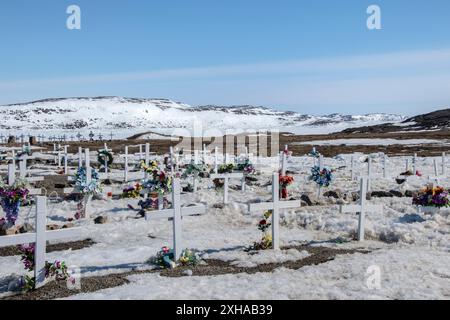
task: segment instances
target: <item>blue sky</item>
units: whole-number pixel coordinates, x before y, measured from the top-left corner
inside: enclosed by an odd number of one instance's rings
[[[115,1],[97,0],[46,0],[34,1],[17,0],[0,2],[0,104],[12,103],[50,97],[115,95],[122,96],[168,98],[194,105],[211,104],[233,105],[238,104],[255,104],[313,114],[390,112],[411,115],[450,106],[450,2],[446,0],[347,0],[343,1],[327,0],[306,1],[298,0],[174,0],[170,1],[142,0]],[[73,3],[81,7],[82,30],[67,30],[66,25],[66,8]],[[382,30],[367,30],[367,7],[372,4],[380,5],[382,15]]]

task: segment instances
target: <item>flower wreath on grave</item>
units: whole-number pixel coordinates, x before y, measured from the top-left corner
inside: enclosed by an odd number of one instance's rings
[[[246,248],[245,251],[253,251],[266,250],[272,248],[272,236],[268,231],[272,224],[269,222],[269,218],[273,215],[271,210],[264,212],[263,218],[259,221],[258,225],[258,229],[263,233],[261,240],[258,242],[254,242],[251,246]]]
[[[80,167],[82,168],[79,168],[75,175],[75,188],[83,195],[91,195],[98,194],[102,192],[102,188],[100,183],[99,176],[96,170],[92,168],[91,171],[91,182],[87,184],[86,172],[86,168],[84,167]]]
[[[182,175],[182,178],[185,179],[189,176],[196,174],[200,177],[201,177],[202,173],[205,173],[207,168],[205,164],[201,163],[202,164],[195,164],[193,161],[185,167],[185,170]]]
[[[50,264],[47,260],[45,263],[45,278],[52,278],[58,281],[64,281],[70,279],[73,285],[75,279],[69,276],[68,269],[65,262],[62,262],[57,260]],[[27,245],[18,245],[17,247],[21,255],[21,260],[23,263],[26,270],[30,272],[34,271],[35,249],[35,244],[29,244]],[[29,291],[35,289],[35,278],[28,275],[21,278],[21,283],[23,291]]]
[[[160,267],[165,268],[176,268],[176,262],[174,262],[174,254],[173,250],[167,247],[163,247],[157,254],[155,261]],[[179,264],[183,266],[196,266],[201,260],[198,254],[192,250],[186,249],[182,251],[181,256],[179,260]]]
[[[112,153],[106,150],[101,150],[98,152],[97,159],[97,160],[100,165],[100,166],[104,166],[106,162],[106,167],[110,167],[113,162],[113,157]]]
[[[124,188],[122,192],[122,198],[139,198],[140,196],[140,194],[143,188],[141,184],[139,183],[134,184],[136,185],[130,185]]]
[[[218,172],[219,174],[232,173],[235,168],[234,164],[230,163],[228,164],[223,164],[218,167]]]
[[[18,218],[21,203],[24,201],[29,193],[29,190],[27,186],[27,182],[25,180],[17,179],[13,185],[7,185],[2,181],[0,181],[0,203],[2,208],[6,214],[6,220],[7,226],[13,226]]]
[[[314,146],[313,148],[308,155],[315,158],[319,158],[320,154],[316,149]]]
[[[143,180],[142,184],[143,188],[147,189],[150,192],[155,192],[161,194],[166,194],[172,192],[172,177],[167,173],[162,170],[157,169],[152,171],[147,179]]]
[[[311,175],[309,176],[309,180],[313,181],[321,187],[326,186],[324,187],[328,187],[331,183],[333,179],[333,170],[326,168],[322,168],[322,170],[321,171],[319,166],[313,166],[311,170]]]
[[[153,160],[149,162],[149,165],[146,165],[144,160],[142,160],[140,164],[140,168],[145,172],[151,174],[155,171],[158,170],[159,170],[159,163],[157,160]]]
[[[247,175],[255,174],[256,172],[255,168],[251,162],[250,159],[246,158],[241,162],[239,163],[238,164],[236,168],[238,171],[242,171]]]
[[[26,155],[31,156],[32,154],[32,153],[31,149],[27,146],[23,148],[24,149],[16,153],[16,157],[19,158],[23,156],[24,155]]]
[[[281,197],[284,199],[285,199],[288,197],[288,193],[287,189],[289,185],[290,185],[294,182],[294,178],[291,176],[287,176],[289,175],[282,176],[280,173],[279,177],[279,181]]]
[[[436,187],[428,186],[423,188],[419,194],[413,197],[412,202],[413,205],[421,206],[426,207],[434,207],[439,208],[446,207],[450,207],[450,201],[448,191],[446,191],[441,187]]]
[[[91,182],[87,183],[86,170],[85,166],[78,169],[75,175],[75,189],[82,195],[80,200],[77,205],[77,211],[75,215],[75,219],[79,219],[82,217],[84,210],[84,202],[87,196],[94,195],[101,193],[102,189],[98,174],[96,170],[92,168],[91,171]]]

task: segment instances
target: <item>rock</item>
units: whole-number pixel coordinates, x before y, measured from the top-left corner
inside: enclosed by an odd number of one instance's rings
[[[336,199],[339,199],[341,197],[341,193],[338,191],[328,191],[323,194],[324,197],[332,197]]]
[[[104,181],[103,179],[103,184],[106,185],[112,185],[112,181],[109,179],[105,179]]]
[[[48,226],[47,224],[46,229],[50,231],[52,230],[56,230],[60,229],[60,226],[56,224],[51,224],[49,225]]]
[[[183,270],[183,275],[190,276],[194,275],[193,274],[193,271],[189,269],[184,271]]]
[[[32,232],[34,231],[34,227],[30,224],[28,223],[24,223],[19,229],[19,233],[25,233]]]
[[[189,184],[181,189],[183,190],[181,191],[191,193],[195,190],[193,190],[193,186],[190,184]]]
[[[216,203],[218,204],[214,204],[213,207],[213,208],[218,209],[222,209],[226,206],[222,203]]]
[[[308,205],[306,206],[312,206],[313,204],[308,195],[302,195],[300,199]]]
[[[107,217],[101,216],[99,216],[95,218],[94,221],[95,224],[103,224],[107,223],[108,220]]]
[[[241,190],[241,185],[231,185],[228,187],[232,190],[237,191]]]
[[[399,185],[404,183],[408,180],[404,179],[398,179],[397,177],[396,181],[398,185],[399,183]]]
[[[246,176],[245,179],[247,182],[255,182],[259,180],[255,177],[250,175],[248,176]]]
[[[14,136],[9,136],[8,138],[8,142],[6,143],[11,144],[17,143],[16,142],[16,137]]]
[[[19,232],[18,228],[15,226],[7,228],[6,227],[0,228],[0,236],[5,236],[18,234]]]
[[[395,190],[391,190],[389,191],[393,196],[398,197],[403,197],[403,193],[399,191]]]
[[[394,197],[394,195],[392,193],[384,191],[373,191],[372,193],[371,191],[371,196],[374,197]]]
[[[61,228],[62,229],[67,229],[72,228],[74,227],[74,223],[68,223],[64,224]]]
[[[63,189],[67,187],[67,184],[57,183],[55,183],[55,188],[58,189]]]
[[[412,197],[414,196],[414,192],[410,190],[406,190],[404,196],[407,197]]]

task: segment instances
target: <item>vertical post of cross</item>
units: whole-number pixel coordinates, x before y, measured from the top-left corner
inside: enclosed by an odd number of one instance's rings
[[[352,154],[351,159],[351,180],[353,181],[355,178],[354,161],[354,157]]]
[[[442,175],[445,176],[446,172],[446,154],[444,151],[442,154]]]
[[[216,145],[215,149],[214,158],[214,173],[217,174],[218,174],[218,148]]]
[[[277,251],[280,247],[279,236],[279,176],[278,172],[274,172],[273,174],[272,183],[272,195],[273,199],[272,222],[272,239],[273,249]]]
[[[9,185],[13,185],[15,182],[16,177],[15,176],[15,171],[16,169],[14,164],[8,164],[8,183]]]
[[[83,156],[82,147],[78,147],[78,168],[81,168],[83,165]]]
[[[35,279],[35,285],[36,289],[44,285],[45,277],[45,252],[46,242],[45,238],[46,226],[46,197],[42,196],[36,196],[36,230],[35,255],[34,259],[35,259],[34,273]]]
[[[124,181],[127,182],[128,182],[128,146],[125,146],[124,169]]]
[[[366,200],[367,202],[366,195],[367,190],[368,184],[367,186],[368,180],[365,178],[361,178],[360,183],[360,202],[361,210],[359,213],[358,234],[358,241],[364,241],[365,233],[364,235],[365,225],[365,214]]]
[[[181,256],[182,246],[182,242],[181,215],[181,211],[180,180],[177,178],[173,180],[173,194],[172,192],[174,211],[173,223],[174,235],[174,245],[173,243],[174,251],[174,261],[178,261]]]

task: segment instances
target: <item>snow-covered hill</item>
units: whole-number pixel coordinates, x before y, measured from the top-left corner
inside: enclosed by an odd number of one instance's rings
[[[240,132],[252,129],[275,129],[295,133],[324,133],[340,131],[347,128],[378,124],[388,122],[396,123],[405,120],[403,116],[387,114],[371,114],[358,116],[335,114],[320,116],[305,115],[293,112],[279,111],[263,107],[249,106],[193,106],[165,99],[143,99],[112,97],[98,97],[94,98],[74,98],[48,99],[26,103],[0,106],[0,133],[4,135],[14,134],[75,135],[79,132],[85,136],[91,131],[105,135],[112,132],[117,139],[148,131],[171,133],[177,128],[185,128],[191,131],[194,125],[194,120],[203,127],[200,134],[206,135],[225,134],[227,129],[236,132]]]

